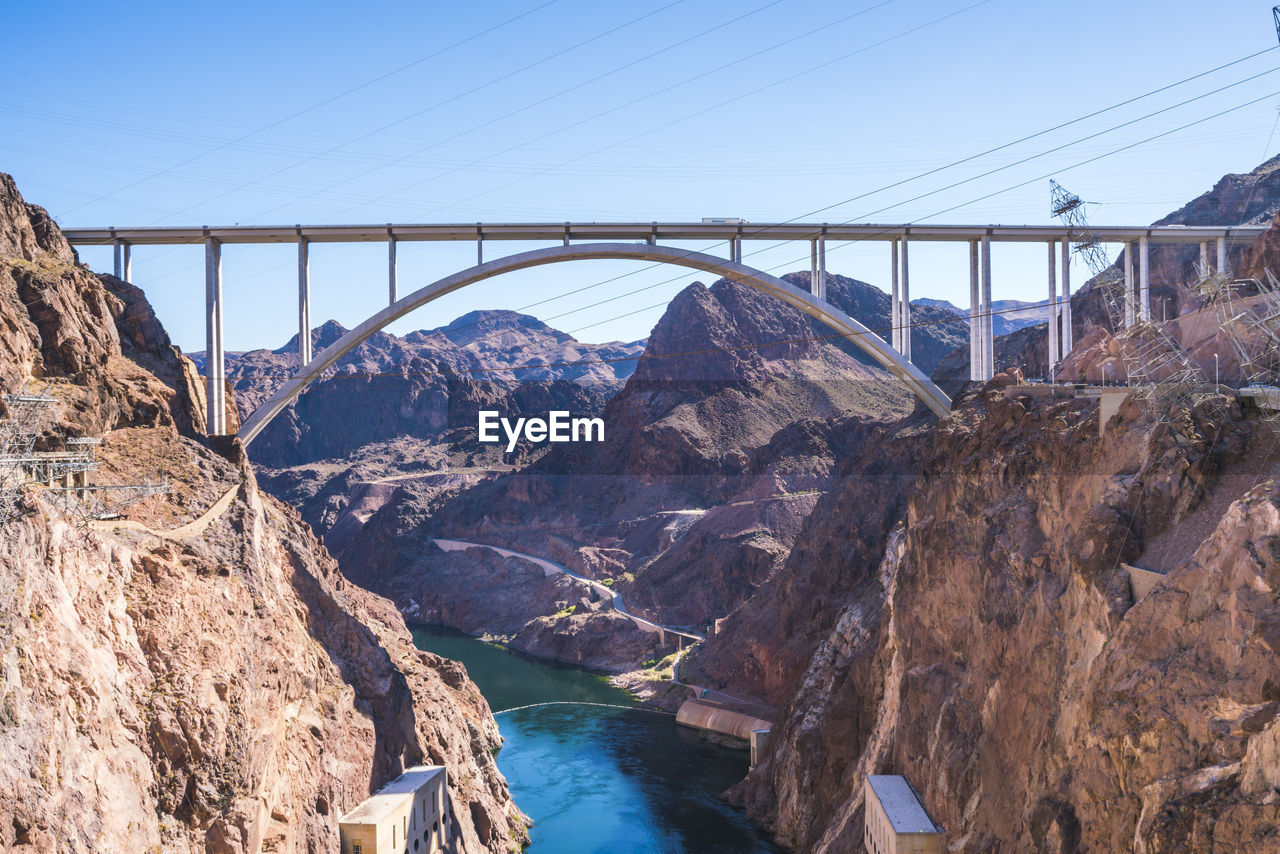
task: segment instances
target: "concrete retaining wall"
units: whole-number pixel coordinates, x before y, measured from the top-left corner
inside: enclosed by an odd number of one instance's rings
[[[1165,578],[1164,574],[1122,563],[1121,566],[1128,572],[1132,597],[1135,603],[1139,601],[1149,594],[1153,588]]]
[[[683,725],[732,736],[747,742],[751,741],[753,732],[771,729],[772,723],[755,717],[715,706],[696,700],[686,700],[679,709],[677,715],[677,722]]]

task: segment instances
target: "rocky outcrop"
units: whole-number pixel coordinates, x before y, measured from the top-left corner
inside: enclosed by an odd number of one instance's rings
[[[23,202],[8,176],[0,176],[0,377],[7,390],[31,376],[49,381],[55,416],[39,442],[55,449],[67,435],[101,436],[102,483],[168,479],[173,492],[132,506],[124,523],[87,522],[82,512],[38,489],[28,489],[0,537],[0,586],[6,601],[0,624],[0,848],[16,851],[317,851],[337,848],[337,818],[409,763],[446,764],[464,848],[504,853],[524,836],[524,823],[492,758],[500,738],[487,706],[460,666],[415,649],[399,614],[387,601],[349,584],[294,510],[259,491],[252,470],[232,443],[221,457],[195,439],[200,410],[184,367],[139,291],[119,281],[100,279],[78,265],[46,215]],[[188,536],[164,535],[203,514],[230,490],[230,504]]]
[[[1269,481],[1240,495],[1201,546],[1183,558],[1149,597],[1134,604],[1121,561],[1141,565],[1146,547],[1215,499],[1215,489],[1238,489],[1234,468],[1258,469],[1248,449],[1267,440],[1236,410],[1234,431],[1202,419],[1181,424],[1182,436],[1148,423],[1130,402],[1100,440],[1094,404],[1068,397],[1036,397],[992,384],[935,428],[919,482],[910,492],[903,523],[875,571],[849,587],[849,600],[813,657],[774,730],[769,759],[735,793],[799,850],[849,851],[862,836],[861,776],[866,773],[907,773],[954,845],[970,850],[1276,850],[1275,828],[1280,806],[1264,781],[1279,767],[1269,751],[1276,714],[1270,685],[1280,683],[1263,629],[1276,605],[1274,539],[1277,494]]]
[[[364,570],[394,548],[397,572],[409,561],[423,571],[421,586],[466,599],[470,591],[456,590],[452,572],[431,565],[421,541],[440,535],[512,548],[552,559],[594,578],[614,580],[631,608],[664,624],[703,625],[734,610],[779,571],[806,517],[835,473],[837,459],[859,449],[822,419],[841,417],[864,421],[904,416],[911,406],[907,391],[878,369],[870,369],[825,336],[816,336],[808,318],[747,287],[722,281],[711,288],[693,284],[676,298],[649,338],[645,354],[623,391],[606,405],[604,443],[558,446],[528,467],[480,484],[430,509],[406,495],[374,514],[342,555],[357,578],[372,576]],[[506,613],[509,598],[523,595],[496,584],[483,586],[496,613]],[[375,588],[410,608],[402,580]],[[550,595],[524,617],[551,616],[560,609]],[[617,669],[635,657],[629,652],[608,669]],[[564,644],[539,643],[540,651],[562,649]]]
[[[515,312],[484,311],[470,313],[439,329],[417,331],[401,337],[379,331],[341,359],[326,376],[313,383],[269,425],[251,446],[255,461],[278,469],[346,456],[368,444],[405,437],[460,444],[463,454],[482,451],[474,442],[446,434],[463,426],[474,432],[477,409],[496,409],[512,415],[560,409],[580,414],[598,414],[606,399],[618,390],[633,368],[643,342],[586,344],[535,319]],[[241,412],[246,415],[268,398],[297,367],[296,337],[276,351],[258,350],[228,357],[227,371]],[[316,352],[338,340],[347,331],[331,319],[311,333]]]

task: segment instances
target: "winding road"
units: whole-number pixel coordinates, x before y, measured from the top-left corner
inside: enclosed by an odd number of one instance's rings
[[[661,631],[665,633],[674,634],[698,642],[705,639],[703,635],[680,628],[662,625],[634,614],[627,610],[620,594],[602,583],[578,574],[555,562],[524,553],[486,544],[447,539],[434,539],[435,544],[445,551],[460,551],[472,548],[487,549],[505,557],[515,557],[532,563],[542,568],[546,575],[563,574],[595,590],[604,598],[609,600],[616,611],[632,620],[642,629],[648,631]]]
[[[685,629],[662,625],[628,612],[620,595],[611,588],[599,582],[573,572],[556,562],[508,549],[486,544],[447,539],[433,539],[437,546],[446,551],[461,551],[471,548],[487,549],[505,557],[515,557],[538,565],[548,576],[558,573],[563,574],[598,591],[601,595],[610,599],[614,609],[634,621],[642,630],[653,631],[659,630],[689,639],[697,643],[706,640],[703,635]],[[732,703],[760,709],[767,708],[760,704],[742,699],[713,688],[682,682],[678,675],[679,664],[686,653],[693,648],[692,644],[678,651],[672,665],[673,682],[690,689],[696,698]]]

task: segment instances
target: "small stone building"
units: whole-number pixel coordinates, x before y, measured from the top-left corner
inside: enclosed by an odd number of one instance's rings
[[[428,854],[452,851],[452,836],[450,832],[451,810],[447,797],[447,773],[443,766],[416,766],[409,769],[339,819],[341,854]]]
[[[942,829],[932,821],[918,795],[905,777],[898,775],[868,775],[865,780],[864,797],[865,810],[864,829],[864,846],[869,854],[941,854],[945,851]]]

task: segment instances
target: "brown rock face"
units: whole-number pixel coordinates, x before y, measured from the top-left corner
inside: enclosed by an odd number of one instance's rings
[[[410,613],[432,614],[463,630],[503,632],[516,647],[618,670],[653,656],[642,644],[650,638],[614,633],[612,662],[608,646],[591,640],[608,625],[632,630],[625,621],[565,619],[533,623],[513,634],[509,618],[552,617],[565,595],[546,590],[533,597],[519,576],[457,571],[458,553],[432,557],[422,540],[438,535],[507,547],[553,559],[594,578],[614,578],[630,609],[669,625],[703,625],[734,610],[779,571],[809,512],[834,477],[838,460],[861,451],[853,435],[823,419],[844,417],[853,423],[904,416],[911,406],[906,390],[815,332],[807,317],[747,287],[721,282],[709,289],[695,284],[679,295],[654,330],[635,374],[605,408],[605,442],[594,445],[558,445],[524,470],[504,474],[437,504],[413,496],[411,487],[372,516],[341,555],[352,576],[372,584]],[[565,641],[572,626],[583,640],[581,647]],[[446,599],[454,611],[425,607]]]
[[[79,268],[47,216],[23,203],[7,176],[0,176],[0,381],[8,391],[25,376],[52,377],[55,417],[41,444],[57,448],[66,435],[101,435],[102,483],[168,479],[174,491],[130,508],[131,521],[162,531],[192,522],[229,489],[235,490],[228,509],[178,540],[122,525],[93,526],[60,508],[44,490],[27,489],[18,514],[0,532],[0,735],[0,848],[9,851],[303,852],[337,850],[337,818],[409,763],[446,764],[463,850],[502,852],[524,837],[524,824],[492,759],[500,738],[487,706],[459,665],[416,650],[398,613],[385,600],[349,584],[294,510],[259,492],[251,468],[218,456],[192,437],[200,422],[189,373],[136,288]]]
[[[865,575],[816,651],[774,731],[770,757],[735,793],[800,851],[853,851],[862,834],[861,778],[867,773],[905,773],[922,793],[932,815],[963,850],[1144,851],[1280,850],[1280,804],[1267,781],[1277,775],[1275,685],[1280,685],[1280,668],[1265,639],[1277,601],[1275,541],[1280,494],[1247,451],[1269,440],[1237,412],[1235,430],[1204,421],[1186,425],[1184,438],[1150,427],[1130,403],[1100,441],[1094,405],[1070,398],[1034,398],[991,385],[934,428],[919,481],[910,492],[904,521],[875,572]],[[1148,545],[1185,523],[1199,507],[1224,507],[1238,497],[1195,551],[1185,553],[1155,592],[1134,605],[1121,561],[1142,565]],[[1240,491],[1236,468],[1256,472],[1257,489]]]
[[[459,445],[463,452],[480,452],[473,435],[478,409],[497,409],[508,415],[543,414],[552,409],[595,415],[629,375],[642,348],[641,342],[586,344],[531,317],[513,312],[487,311],[470,313],[439,329],[417,331],[403,337],[378,332],[338,362],[333,371],[314,383],[267,427],[251,446],[254,461],[279,469],[347,456],[370,444],[405,438]],[[245,417],[297,369],[296,339],[275,351],[259,350],[228,357],[227,373],[234,383],[236,400]],[[330,320],[311,333],[316,353],[339,339],[347,330]],[[472,442],[449,434],[466,427]]]

